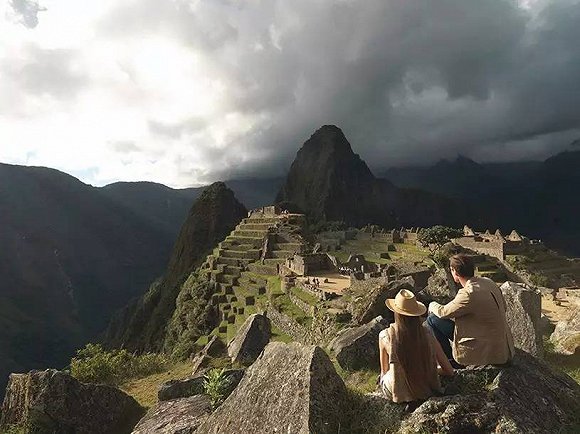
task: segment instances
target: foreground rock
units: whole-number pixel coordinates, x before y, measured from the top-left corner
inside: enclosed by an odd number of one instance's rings
[[[574,305],[566,319],[562,320],[557,323],[554,331],[550,337],[550,341],[554,344],[554,350],[560,353],[570,355],[575,353],[578,348],[580,348],[580,305]]]
[[[2,410],[2,416],[0,422],[0,431],[11,425],[28,424],[32,426],[32,432],[68,434],[79,433],[129,433],[144,413],[144,409],[131,397],[118,389],[108,386],[81,383],[69,375],[62,372],[50,369],[45,371],[32,371],[27,374],[14,374],[10,375]]]
[[[211,412],[211,406],[209,398],[205,394],[192,397],[161,402],[155,405],[139,423],[135,428],[132,434],[190,434],[194,433],[200,424],[208,417]]]
[[[159,401],[165,401],[188,397],[205,393],[204,386],[205,380],[204,376],[200,375],[198,376],[181,380],[171,380],[161,385],[158,391],[158,397]],[[232,369],[224,371],[224,390],[223,392],[225,396],[229,395],[236,387],[239,383],[244,375],[244,371],[239,369]]]
[[[506,282],[500,286],[506,305],[506,317],[514,339],[514,345],[519,348],[535,356],[539,357],[543,356],[542,330],[543,326],[541,320],[541,295],[540,291],[515,282]]]
[[[388,326],[388,322],[380,316],[361,326],[348,329],[339,334],[330,344],[329,348],[335,355],[339,364],[343,369],[354,370],[367,368],[378,369],[379,365],[378,338],[380,332]]]
[[[441,268],[436,270],[434,274],[428,279],[427,285],[418,295],[419,299],[423,302],[427,304],[432,301],[435,301],[441,304],[446,304],[454,298],[458,290],[457,284],[454,282],[450,272],[445,269]]]
[[[400,431],[404,433],[427,432],[445,432],[450,434],[469,433],[539,433],[576,432],[580,427],[578,419],[580,412],[580,386],[567,375],[554,371],[542,361],[518,350],[513,367],[500,370],[496,368],[485,368],[477,371],[469,370],[460,371],[456,380],[463,394],[438,398],[431,398],[414,411],[402,424]]]
[[[352,315],[353,321],[357,324],[365,324],[378,316],[382,315],[384,316],[389,315],[392,322],[392,313],[386,308],[385,304],[386,298],[394,298],[401,289],[407,289],[415,292],[414,281],[410,276],[405,278],[387,283],[380,283],[380,279],[368,279],[354,284],[351,288],[356,288],[356,293],[361,294],[351,302],[348,308]]]
[[[234,338],[228,346],[228,354],[231,358],[233,362],[237,362],[248,365],[255,361],[268,343],[271,335],[271,325],[270,321],[265,315],[259,314],[254,314],[248,317],[240,328]]]
[[[256,432],[304,434],[311,433],[321,434],[338,432],[341,423],[346,395],[346,388],[328,357],[321,348],[297,343],[286,344],[275,342],[268,345],[259,359],[249,368],[240,384],[218,409],[199,427],[197,433],[252,433]]]

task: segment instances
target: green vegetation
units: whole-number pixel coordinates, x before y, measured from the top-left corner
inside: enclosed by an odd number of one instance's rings
[[[379,434],[396,432],[400,425],[403,418],[404,406],[390,402],[385,402],[382,398],[374,399],[348,387],[347,403],[344,407],[346,410],[343,419],[344,426],[341,427],[340,433],[365,434]]]
[[[124,349],[107,351],[103,349],[101,345],[88,343],[84,348],[77,351],[77,355],[71,360],[70,371],[72,376],[83,382],[117,385],[132,378],[146,376],[150,374],[163,371],[169,363],[169,361],[166,356],[160,354],[148,353],[138,356]]]
[[[205,393],[210,397],[211,404],[214,409],[218,407],[225,399],[225,395],[228,384],[226,375],[225,374],[225,369],[211,369],[208,373],[204,375],[204,389]]]
[[[320,300],[318,298],[311,294],[304,291],[297,287],[295,287],[290,290],[297,296],[297,297],[309,305],[314,306],[318,304]]]
[[[418,235],[418,241],[423,247],[428,248],[432,255],[439,250],[453,238],[457,238],[463,235],[462,230],[439,225],[438,225],[421,230]]]
[[[544,348],[544,359],[549,365],[558,370],[562,371],[574,379],[578,383],[580,384],[580,351],[576,351],[576,354],[568,355],[562,354],[555,352],[553,343],[549,340],[549,336],[544,336],[543,344]]]
[[[549,285],[549,279],[545,275],[538,273],[532,273],[530,276],[530,281],[533,285],[545,287]]]

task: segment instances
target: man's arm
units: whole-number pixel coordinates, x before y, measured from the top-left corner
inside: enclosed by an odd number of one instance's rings
[[[442,305],[436,302],[431,302],[429,305],[429,311],[433,313],[440,318],[454,318],[462,316],[470,312],[471,308],[469,295],[465,288],[461,288],[453,300],[445,305]]]

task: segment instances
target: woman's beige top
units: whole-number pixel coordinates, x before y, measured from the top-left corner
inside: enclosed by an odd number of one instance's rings
[[[387,351],[389,355],[389,371],[393,371],[390,377],[392,384],[388,385],[391,393],[393,402],[408,402],[428,398],[440,390],[440,381],[437,372],[437,362],[435,356],[434,342],[435,338],[427,326],[424,326],[428,339],[430,349],[429,356],[432,361],[432,368],[429,374],[427,383],[420,385],[419,389],[415,395],[410,390],[406,373],[399,363],[396,348],[392,345],[396,340],[396,326],[392,323],[388,328],[382,331],[379,336],[385,342]]]

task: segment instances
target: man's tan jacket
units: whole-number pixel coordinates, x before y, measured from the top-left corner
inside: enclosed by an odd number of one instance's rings
[[[514,348],[512,335],[506,319],[504,298],[498,286],[491,279],[479,277],[473,277],[458,292],[455,298],[444,306],[434,302],[431,308],[432,312],[440,318],[449,318],[455,320],[455,328],[453,344],[453,356],[458,363],[468,365],[504,364],[513,358]]]

